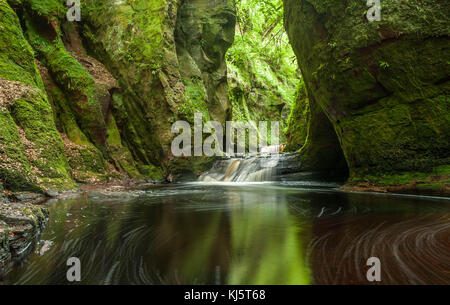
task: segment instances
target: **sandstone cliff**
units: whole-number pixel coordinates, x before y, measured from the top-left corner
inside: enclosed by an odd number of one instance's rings
[[[450,169],[450,43],[449,39],[450,29],[450,2],[437,0],[419,1],[382,1],[381,22],[369,22],[366,17],[367,7],[365,1],[345,1],[285,0],[285,24],[305,81],[311,109],[317,108],[316,114],[311,110],[309,133],[303,151],[307,159],[317,162],[316,157],[326,160],[328,155],[341,149],[351,173],[350,181],[356,183],[372,183],[376,185],[409,185],[417,189],[443,190],[448,188]],[[318,147],[315,141],[311,141],[319,132],[328,143],[335,142],[334,148],[329,147],[321,153],[317,152]],[[327,124],[333,128],[324,129]]]
[[[93,1],[81,1],[81,22],[69,22],[66,17],[67,9],[63,0],[37,0],[9,1],[1,0],[0,5],[1,10],[0,59],[0,121],[0,181],[7,189],[19,191],[52,192],[76,188],[75,182],[93,183],[109,181],[113,179],[162,179],[170,170],[170,145],[174,136],[171,132],[172,123],[178,120],[192,120],[194,111],[202,111],[206,118],[224,122],[229,114],[227,75],[225,52],[233,44],[235,24],[235,2],[226,0],[211,2],[206,0],[186,1],[115,1],[111,0]]]

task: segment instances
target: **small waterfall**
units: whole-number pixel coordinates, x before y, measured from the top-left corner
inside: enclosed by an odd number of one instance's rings
[[[300,182],[309,184],[314,183],[343,183],[347,177],[347,172],[339,169],[334,170],[316,171],[305,171],[302,167],[302,156],[298,153],[291,153],[277,152],[276,147],[270,147],[263,153],[229,158],[217,161],[211,169],[198,178],[198,182],[286,182]]]
[[[223,160],[216,162],[212,169],[203,175],[199,177],[199,181],[206,182],[254,182],[273,181],[277,172],[277,167],[264,167],[264,158],[259,156],[253,156],[255,157],[238,158],[234,158]]]

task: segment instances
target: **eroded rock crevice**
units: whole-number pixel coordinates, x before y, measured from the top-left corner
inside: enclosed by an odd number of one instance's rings
[[[444,12],[449,10],[449,2],[431,1],[425,3],[418,1],[392,1],[384,4],[381,22],[369,22],[365,17],[365,3],[349,3],[341,1],[297,1],[285,0],[285,24],[307,86],[309,98],[314,100],[331,123],[337,135],[351,173],[350,181],[354,183],[371,183],[382,186],[407,184],[412,189],[448,190],[449,162],[450,135],[449,106],[449,84],[446,78],[449,74],[449,19]]]

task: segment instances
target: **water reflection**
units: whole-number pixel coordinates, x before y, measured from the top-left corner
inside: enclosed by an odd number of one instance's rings
[[[14,269],[6,276],[5,283],[24,284],[66,284],[66,262],[69,257],[79,257],[82,264],[82,284],[333,284],[369,284],[365,278],[367,257],[376,256],[382,260],[382,284],[397,284],[450,283],[450,209],[449,200],[401,196],[396,197],[381,195],[340,193],[325,187],[301,186],[277,184],[219,185],[187,184],[175,186],[162,186],[125,194],[118,193],[113,196],[91,196],[51,203],[51,219],[42,239],[53,241],[50,248],[44,255],[37,253],[21,266]]]
[[[309,220],[305,219],[296,219],[289,211],[286,192],[275,192],[270,185],[257,188],[250,192],[241,192],[237,189],[232,188],[225,192],[228,203],[240,208],[232,209],[230,218],[231,238],[231,260],[228,284],[244,284],[249,283],[261,285],[266,284],[309,284],[310,280],[305,262],[305,246],[302,241],[301,233],[307,229]]]

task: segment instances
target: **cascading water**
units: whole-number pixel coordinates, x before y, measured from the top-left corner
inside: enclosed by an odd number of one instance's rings
[[[280,146],[270,146],[261,149],[261,154],[244,156],[239,158],[232,158],[221,160],[215,163],[212,169],[200,176],[198,180],[201,182],[257,182],[274,181],[278,180],[280,175],[294,172],[298,172],[298,167],[300,163],[296,154],[280,153]]]
[[[200,176],[199,181],[206,182],[253,182],[272,181],[276,173],[276,167],[263,167],[262,165],[261,158],[257,157],[250,157],[246,158],[233,158],[216,162],[212,169],[204,175]]]
[[[309,186],[314,185],[331,185],[336,186],[346,180],[347,172],[341,169],[321,171],[305,171],[302,167],[301,155],[297,153],[288,153],[276,152],[268,150],[256,155],[250,155],[225,159],[217,161],[211,169],[198,178],[198,182],[209,183],[221,182],[230,183],[267,182],[290,182]]]

